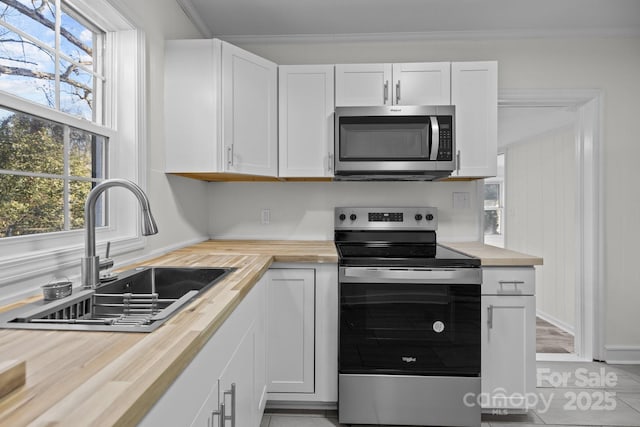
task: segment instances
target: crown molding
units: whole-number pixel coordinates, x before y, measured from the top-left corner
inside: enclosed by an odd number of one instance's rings
[[[242,44],[333,43],[374,42],[415,41],[463,41],[527,39],[590,38],[611,38],[640,37],[640,29],[634,28],[622,28],[618,29],[598,28],[579,30],[545,30],[541,29],[525,30],[498,30],[476,31],[446,31],[424,32],[384,33],[338,34],[308,34],[284,35],[211,35],[233,44]],[[191,0],[177,0],[181,2],[188,2]]]
[[[210,38],[214,37],[212,31],[204,21],[201,16],[193,5],[192,0],[176,0],[177,3],[181,8],[185,14],[191,21],[202,35],[205,38]]]

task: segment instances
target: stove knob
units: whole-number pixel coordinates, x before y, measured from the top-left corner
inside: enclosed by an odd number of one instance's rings
[[[339,215],[339,219],[340,221],[344,221],[346,219],[346,215],[343,213]]]
[[[426,216],[426,220],[429,221],[433,220],[434,218],[433,214],[427,214]]]
[[[415,216],[415,220],[417,221],[421,221],[423,218],[422,214],[416,214]]]
[[[356,214],[351,214],[350,216],[350,220],[353,221],[355,221],[357,217]]]

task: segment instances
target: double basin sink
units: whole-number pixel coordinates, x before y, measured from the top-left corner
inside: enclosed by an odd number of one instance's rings
[[[151,332],[156,329],[185,306],[189,302],[219,282],[235,269],[227,268],[151,267],[138,268],[123,272],[114,280],[100,285],[95,289],[80,290],[67,297],[49,302],[40,301],[0,314],[0,328],[95,331]]]

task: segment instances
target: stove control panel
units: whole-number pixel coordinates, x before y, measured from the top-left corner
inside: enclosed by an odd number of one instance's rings
[[[335,208],[334,227],[337,230],[341,229],[346,230],[396,230],[400,229],[415,230],[437,230],[437,208],[431,207],[385,207],[381,208],[359,207],[339,207]]]

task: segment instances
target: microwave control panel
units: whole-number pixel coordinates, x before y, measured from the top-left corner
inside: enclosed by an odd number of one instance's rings
[[[451,116],[439,116],[437,117],[439,129],[439,147],[438,151],[437,160],[450,161],[453,159],[453,125]]]

